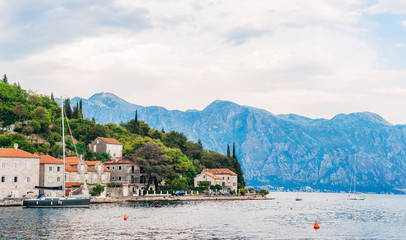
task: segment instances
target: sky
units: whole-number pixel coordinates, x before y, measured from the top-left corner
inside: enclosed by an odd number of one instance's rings
[[[23,88],[35,90],[41,94],[70,97],[88,98],[98,92],[110,92],[132,103],[147,106],[161,106],[172,110],[203,109],[212,102],[219,99],[264,109],[275,114],[293,113],[313,118],[331,118],[337,114],[367,111],[377,113],[393,124],[406,124],[406,112],[403,107],[406,102],[406,1],[402,0],[333,0],[278,0],[236,0],[230,1],[210,0],[206,1],[178,0],[39,0],[35,1],[21,0],[0,0],[0,75],[6,74],[10,82],[19,82]]]

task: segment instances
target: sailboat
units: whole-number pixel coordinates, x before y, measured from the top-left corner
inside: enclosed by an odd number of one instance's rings
[[[66,196],[65,186],[66,182],[65,175],[65,165],[66,167],[65,158],[65,144],[64,123],[63,97],[61,100],[61,105],[62,113],[61,117],[62,121],[62,129],[63,151],[63,185],[58,187],[52,187],[36,186],[36,188],[52,190],[63,190],[63,197],[49,197],[44,194],[39,194],[38,198],[30,199],[23,199],[23,206],[30,208],[36,208],[41,207],[50,208],[73,207],[75,208],[82,207],[88,208],[90,204],[90,199],[87,188],[86,183],[86,179],[84,185],[86,189],[83,195]]]
[[[357,185],[356,176],[356,158],[355,156],[354,167],[354,179],[353,177],[354,183],[353,181],[354,185],[353,191],[351,194],[351,186],[350,188],[350,192],[348,196],[348,200],[365,200],[366,198],[365,194],[359,193],[356,192],[356,183]]]

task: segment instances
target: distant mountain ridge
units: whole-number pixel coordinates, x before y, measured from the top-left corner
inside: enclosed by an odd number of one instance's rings
[[[162,107],[146,107],[130,103],[111,93],[98,93],[87,99],[76,97],[71,100],[72,105],[82,99],[84,116],[88,118],[94,117],[99,124],[125,122],[133,118],[137,109],[139,118],[155,129],[175,130],[181,132],[194,141],[201,139],[205,148],[225,154],[227,144],[236,143],[238,157],[242,165],[247,185],[260,186],[272,186],[290,188],[310,187],[318,189],[328,189],[336,191],[348,191],[355,171],[357,174],[357,189],[362,191],[389,192],[395,189],[406,189],[406,125],[392,125],[380,116],[374,113],[367,112],[337,115],[331,119],[313,119],[293,114],[276,115],[264,110],[247,106],[243,106],[227,101],[216,100],[201,111],[195,110],[182,111],[166,109]]]

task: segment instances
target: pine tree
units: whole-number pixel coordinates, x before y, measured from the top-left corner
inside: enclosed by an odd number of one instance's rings
[[[3,78],[3,82],[7,84],[8,84],[8,79],[6,74],[4,74]]]
[[[230,148],[228,143],[227,146],[227,157],[230,158]]]
[[[54,101],[55,100],[54,97],[53,92],[51,92],[51,100]]]

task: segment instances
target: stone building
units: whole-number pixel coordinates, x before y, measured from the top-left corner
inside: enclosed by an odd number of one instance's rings
[[[105,153],[109,154],[113,158],[118,158],[122,156],[123,145],[118,141],[117,140],[112,138],[107,138],[99,137],[97,138],[91,142],[90,146],[90,150],[96,153]]]
[[[93,172],[90,180],[89,183],[98,184],[106,184],[110,182],[110,177],[111,171],[107,168],[105,166],[101,161],[85,161],[86,165],[95,171]]]
[[[225,168],[221,169],[209,169],[205,168],[207,169],[203,169],[201,173],[197,175],[194,179],[194,185],[195,187],[199,186],[199,183],[203,181],[207,181],[212,185],[216,185],[216,184],[220,185],[223,189],[224,190],[229,190],[237,191],[237,179],[238,175],[230,170]]]
[[[19,149],[17,143],[14,149],[6,148],[0,148],[0,199],[7,197],[13,197],[18,198],[23,197],[29,195],[38,195],[38,189],[35,189],[35,186],[39,185],[40,157]]]
[[[59,159],[54,158],[48,155],[40,156],[40,167],[39,182],[39,186],[46,187],[61,187],[63,184],[63,161]],[[60,191],[48,190],[40,189],[39,192],[44,193],[48,196],[62,196],[64,192]]]
[[[140,190],[150,190],[155,190],[155,185],[151,184],[148,189],[147,189],[148,181],[148,176],[140,165],[141,158],[134,156],[123,156],[125,157],[118,158],[104,163],[111,172],[110,182],[114,182],[119,183],[128,184],[130,192],[135,193],[139,193]]]

